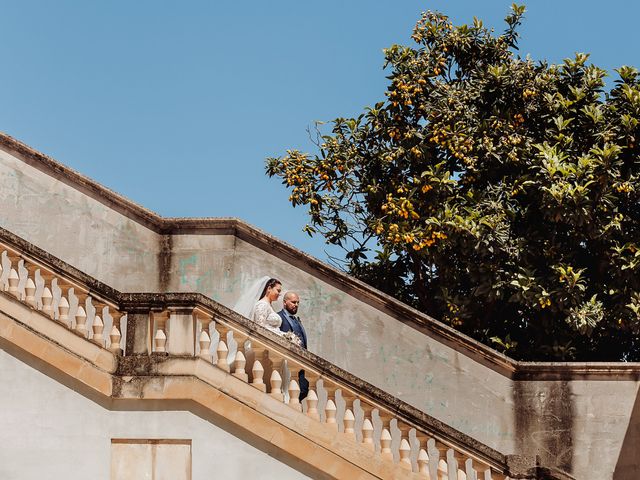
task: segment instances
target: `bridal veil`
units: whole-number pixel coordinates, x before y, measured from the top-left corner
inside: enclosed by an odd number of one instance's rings
[[[258,300],[260,299],[259,296],[263,290],[266,284],[271,277],[267,276],[263,276],[250,284],[239,297],[234,306],[233,310],[247,318],[253,320],[252,317],[253,310]]]

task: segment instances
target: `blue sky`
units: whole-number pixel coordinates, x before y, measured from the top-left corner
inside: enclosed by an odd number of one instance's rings
[[[278,180],[264,176],[264,158],[282,154],[288,147],[312,151],[306,130],[314,121],[357,115],[364,107],[383,99],[386,85],[382,49],[394,43],[410,43],[410,32],[422,10],[440,10],[458,23],[469,23],[475,15],[500,31],[510,1],[383,1],[361,0],[311,2],[291,1],[258,2],[164,1],[0,1],[0,129],[163,216],[238,217],[321,259],[325,259],[323,239],[310,239],[302,231],[306,218],[304,209],[289,207],[288,193]],[[527,3],[528,12],[522,29],[521,53],[556,63],[578,51],[591,53],[592,62],[610,71],[623,64],[640,66],[637,20],[640,9],[634,2],[538,1]]]

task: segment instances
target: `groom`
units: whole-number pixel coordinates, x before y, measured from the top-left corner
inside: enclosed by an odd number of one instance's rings
[[[296,315],[300,303],[299,296],[294,292],[286,292],[283,298],[283,309],[278,313],[282,319],[280,330],[284,332],[291,331],[299,337],[303,348],[307,349],[307,339],[305,330],[300,320]],[[301,401],[307,396],[309,388],[309,383],[305,376],[304,370],[300,370],[298,376],[298,381],[300,388],[299,400]]]

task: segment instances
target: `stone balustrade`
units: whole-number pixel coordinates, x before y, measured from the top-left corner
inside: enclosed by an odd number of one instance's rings
[[[428,479],[485,480],[506,478],[501,467],[492,459],[488,459],[446,439],[435,431],[398,412],[396,402],[387,403],[367,393],[372,387],[340,373],[337,369],[325,364],[325,368],[318,368],[318,364],[310,360],[306,352],[269,332],[257,332],[236,321],[230,316],[199,306],[192,311],[197,327],[195,334],[199,341],[195,354],[261,391],[335,430],[337,435],[345,435],[369,449],[372,455],[379,455]],[[300,389],[296,377],[301,369],[309,383],[308,395],[301,404],[298,399]],[[165,337],[170,341],[171,332],[161,335],[155,334],[154,351],[163,351]]]
[[[117,354],[122,354],[122,325],[124,313],[118,309],[117,302],[91,290],[83,281],[78,281],[69,275],[60,274],[59,270],[5,243],[0,243],[0,291],[6,292],[81,336]]]
[[[379,456],[422,478],[434,480],[495,480],[508,478],[510,458],[479,443],[288,341],[275,333],[265,329],[210,299],[195,293],[139,294],[119,293],[4,231],[0,231],[0,291],[10,295],[82,337],[118,355],[157,355],[196,357],[248,384],[278,402],[282,403],[369,450],[372,456]],[[298,398],[300,390],[297,378],[302,369],[309,384],[309,394],[301,403]]]

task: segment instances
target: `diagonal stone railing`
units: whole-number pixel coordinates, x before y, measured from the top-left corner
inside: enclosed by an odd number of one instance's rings
[[[120,293],[0,227],[0,294],[10,296],[84,339],[110,352],[116,360],[115,374],[127,379],[136,374],[150,374],[143,358],[151,358],[156,364],[171,359],[189,359],[201,361],[230,377],[229,382],[241,382],[254,388],[269,402],[279,402],[310,421],[320,424],[332,435],[340,439],[341,448],[365,449],[371,458],[397,466],[408,475],[435,480],[484,480],[514,478],[557,478],[537,467],[535,458],[503,454],[458,431],[279,336],[205,296],[195,293]],[[300,388],[294,376],[303,369],[310,384],[309,393],[302,405],[298,399]],[[113,397],[127,397],[125,389],[114,389]],[[180,374],[180,367],[175,367],[174,374]]]

